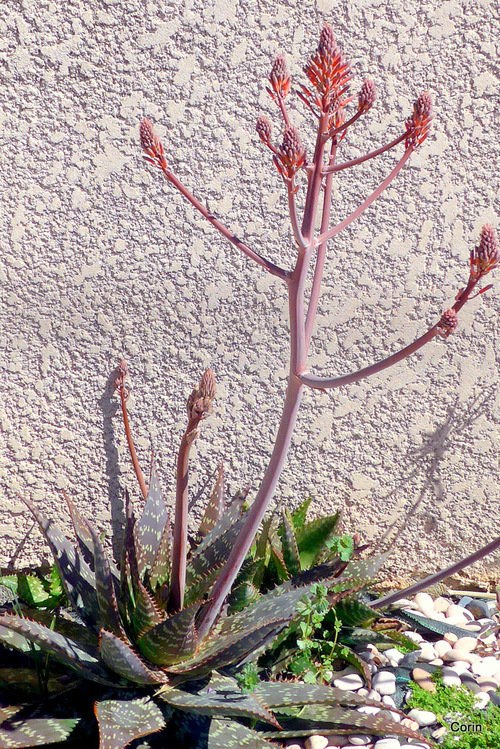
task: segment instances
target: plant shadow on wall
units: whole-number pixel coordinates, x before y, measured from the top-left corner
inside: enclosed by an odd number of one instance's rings
[[[424,433],[423,445],[410,451],[405,463],[414,464],[399,481],[397,486],[378,500],[382,506],[387,506],[391,498],[403,492],[408,485],[414,483],[419,476],[425,478],[415,501],[408,506],[405,496],[398,502],[391,516],[386,519],[389,524],[386,531],[377,541],[381,544],[386,543],[392,547],[406,528],[408,522],[412,519],[428,493],[434,498],[437,505],[445,501],[445,489],[442,483],[440,471],[440,464],[448,450],[453,451],[457,436],[466,433],[463,438],[467,440],[467,433],[475,422],[486,412],[488,405],[496,398],[496,386],[492,385],[469,399],[469,403],[459,404],[457,396],[455,405],[448,407],[447,419],[436,431]],[[437,521],[434,516],[429,515],[426,520],[428,525],[423,529],[429,533],[437,527]]]
[[[192,448],[212,408],[216,387],[213,371],[206,370],[187,401],[187,423],[176,457],[174,522],[162,496],[154,465],[147,481],[135,450],[127,407],[127,365],[119,364],[114,383],[120,403],[126,438],[142,499],[136,505],[125,491],[125,531],[114,560],[110,559],[92,522],[83,517],[70,497],[65,496],[77,543],[70,542],[54,522],[25,500],[51,550],[72,611],[59,614],[19,602],[0,617],[0,646],[32,657],[38,670],[32,681],[39,695],[27,708],[19,696],[26,681],[26,669],[10,669],[3,677],[18,700],[0,702],[0,749],[69,740],[80,746],[88,730],[97,732],[74,708],[92,698],[102,749],[121,749],[140,737],[162,731],[172,749],[235,749],[243,746],[264,749],[276,741],[317,732],[374,735],[392,734],[429,741],[385,713],[359,713],[358,706],[379,708],[379,702],[325,685],[266,681],[249,684],[242,670],[300,614],[310,642],[316,615],[355,596],[373,580],[387,556],[369,556],[355,538],[335,537],[337,517],[306,521],[307,501],[293,515],[285,509],[279,522],[267,513],[289,450],[304,388],[331,390],[363,380],[405,359],[435,339],[447,339],[457,329],[459,312],[468,301],[487,290],[482,279],[498,265],[499,253],[494,229],[486,225],[470,254],[467,283],[432,327],[406,347],[369,366],[338,377],[319,377],[309,371],[308,356],[319,300],[328,242],[370,207],[427,139],[433,114],[429,93],[420,94],[398,136],[386,145],[354,160],[338,161],[345,135],[352,134],[376,101],[375,84],[366,79],[355,97],[349,94],[351,73],[329,25],[324,25],[317,48],[304,68],[308,80],[297,94],[313,116],[316,132],[313,156],[309,159],[286,103],[292,84],[282,55],[272,65],[268,91],[284,123],[280,144],[273,143],[271,122],[264,116],[257,119],[257,135],[270,152],[286,191],[296,253],[294,268],[279,267],[238,238],[183,185],[168,165],[163,144],[147,118],[140,123],[140,141],[148,162],[241,252],[284,285],[289,299],[290,360],[285,400],[270,461],[254,498],[244,489],[228,499],[223,469],[219,471],[195,538],[188,535],[189,479]],[[404,151],[388,175],[357,209],[335,226],[329,226],[334,175],[400,147]],[[453,567],[458,570],[500,548],[499,537]],[[110,384],[101,402],[107,439],[111,440],[108,403]],[[68,711],[47,719],[51,691],[59,695],[57,707]],[[109,476],[116,469],[116,454],[107,442]],[[372,602],[367,613],[370,619],[389,597]],[[306,295],[308,270],[313,270],[311,293]],[[330,647],[334,656],[337,643],[335,636]]]

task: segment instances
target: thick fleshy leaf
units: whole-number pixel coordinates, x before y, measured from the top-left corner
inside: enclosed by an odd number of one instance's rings
[[[269,742],[259,733],[230,718],[218,718],[186,713],[178,711],[169,723],[168,729],[169,733],[173,738],[175,747],[187,746],[191,749],[276,749],[276,745]]]
[[[179,665],[168,666],[167,670],[172,673],[183,675],[187,679],[204,675],[228,665],[237,665],[241,663],[251,655],[254,659],[283,628],[288,623],[289,619],[276,619],[260,623],[241,631],[228,632],[224,635],[216,634],[212,639],[204,641],[203,645],[192,658],[183,660]]]
[[[253,693],[255,697],[269,708],[277,712],[284,708],[307,705],[326,705],[351,707],[370,706],[380,708],[380,701],[372,700],[353,692],[323,685],[314,685],[297,682],[259,682]]]
[[[112,676],[101,666],[97,653],[94,648],[75,641],[37,622],[11,615],[0,616],[0,629],[5,628],[22,636],[40,647],[44,651],[71,668],[84,678],[110,686],[117,686],[112,680]],[[2,634],[2,641],[15,647],[15,641],[9,643]]]
[[[404,610],[395,612],[397,617],[410,624],[413,628],[425,633],[431,632],[435,634],[443,635],[447,632],[453,633],[459,638],[467,636],[466,629],[437,620],[433,620],[413,612]]]
[[[64,490],[63,495],[67,505],[77,540],[83,556],[89,565],[93,565],[94,551],[94,546],[91,533],[90,532],[85,518],[81,515],[76,506]]]
[[[27,747],[44,746],[54,743],[66,741],[79,721],[79,719],[47,718],[27,718],[18,720],[6,718],[2,720],[0,706],[0,749],[19,749]]]
[[[137,653],[124,641],[110,632],[101,629],[99,647],[100,653],[103,660],[108,666],[113,671],[134,684],[151,685],[162,683],[163,679],[162,675],[154,672],[149,669]]]
[[[161,688],[155,695],[175,708],[206,715],[245,717],[269,723],[279,729],[279,724],[275,718],[254,695],[242,692],[236,681],[229,677],[214,673],[208,682],[203,684],[197,691],[188,691],[168,686]]]
[[[291,514],[293,524],[295,533],[305,525],[308,509],[313,499],[312,495],[303,501]]]
[[[201,538],[205,537],[215,526],[223,514],[225,503],[225,484],[223,464],[221,463],[218,472],[217,478],[213,489],[208,500],[206,508],[198,529],[198,536]]]
[[[282,543],[283,557],[290,576],[292,577],[298,574],[301,570],[300,558],[292,518],[288,510],[284,507],[282,518],[282,533],[281,537]]]
[[[149,583],[152,590],[169,582],[171,570],[171,555],[172,551],[171,544],[171,531],[170,514],[167,512],[167,520],[155,559],[150,572]]]
[[[296,534],[297,544],[300,556],[301,568],[306,569],[312,567],[324,549],[328,539],[334,535],[339,521],[339,514],[338,512],[333,515],[324,517],[320,517],[307,523],[297,530]]]
[[[100,742],[99,749],[122,749],[135,739],[155,733],[161,730],[166,726],[165,714],[148,696],[134,699],[117,699],[97,701],[94,708],[99,727]]]
[[[153,462],[147,500],[140,519],[134,529],[139,574],[142,580],[146,568],[151,568],[155,560],[168,518],[168,514],[159,484],[155,466]]]
[[[123,628],[121,624],[115,592],[114,584],[107,556],[95,530],[89,522],[88,527],[92,538],[94,549],[94,565],[96,592],[102,621],[104,628],[118,636],[124,636]]]
[[[348,627],[355,627],[362,626],[367,627],[379,617],[375,611],[355,598],[347,598],[338,602],[335,607],[335,611],[337,618],[341,621],[343,626]]]
[[[131,623],[134,634],[138,637],[145,631],[150,629],[164,620],[164,615],[162,614],[153,597],[142,583],[138,581],[135,592],[135,604],[131,618]]]
[[[371,689],[371,684],[372,674],[368,663],[363,660],[355,651],[344,645],[337,644],[333,654],[355,667],[363,678],[365,679],[366,685],[369,690]]]
[[[219,523],[205,538],[195,551],[189,562],[187,569],[186,582],[185,604],[188,605],[204,596],[211,588],[221,568],[226,561],[243,526],[247,515],[239,515],[228,525],[227,517],[230,513],[230,507]]]
[[[149,660],[159,666],[171,665],[191,656],[195,652],[198,642],[195,624],[195,620],[201,604],[197,602],[174,614],[144,633],[138,640],[138,646],[142,654]]]
[[[48,519],[26,500],[23,500],[27,505],[38,523],[50,547],[65,587],[69,599],[81,618],[90,627],[96,630],[100,615],[95,586],[95,579],[94,574],[81,555],[70,543],[58,527],[52,521]]]
[[[389,551],[383,554],[369,557],[365,559],[351,559],[347,565],[341,577],[342,580],[347,579],[370,582],[374,580],[383,565],[389,556]]]
[[[327,705],[307,704],[300,709],[297,716],[281,715],[279,707],[274,709],[287,734],[278,733],[273,735],[280,737],[297,735],[295,731],[303,731],[307,730],[322,734],[327,732],[334,733],[351,733],[383,736],[388,734],[424,740],[422,734],[392,720],[382,711],[375,715],[368,715],[353,709]],[[265,732],[270,738],[272,734]]]

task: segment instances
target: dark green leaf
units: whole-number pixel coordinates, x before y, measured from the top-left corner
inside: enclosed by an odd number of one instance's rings
[[[337,644],[334,653],[340,658],[346,661],[355,667],[366,682],[367,688],[371,690],[371,671],[369,665],[355,652],[345,645]]]
[[[132,613],[131,620],[132,629],[137,637],[158,624],[163,621],[164,617],[157,605],[153,597],[142,583],[138,581],[135,592],[135,605]]]
[[[369,557],[365,559],[352,559],[348,564],[341,577],[342,580],[347,579],[370,582],[374,580],[383,565],[389,556],[389,553],[385,553],[380,555]]]
[[[346,598],[335,604],[335,611],[337,618],[341,621],[343,626],[348,627],[355,627],[362,626],[367,627],[379,617],[375,611],[355,598]]]
[[[257,732],[229,718],[212,718],[205,716],[179,712],[175,714],[168,728],[170,737],[172,729],[172,739],[173,743],[169,744],[169,749],[180,749],[187,747],[194,749],[276,749],[276,745],[268,742]]]
[[[314,685],[297,682],[260,682],[255,689],[254,695],[272,710],[279,713],[280,709],[294,706],[311,705],[324,705],[354,707],[367,706],[380,707],[382,703],[364,697],[353,692],[322,685]]]
[[[99,727],[100,740],[99,749],[122,749],[135,739],[157,732],[164,728],[166,723],[162,710],[148,697],[133,699],[118,699],[97,701],[95,705],[95,712]]]
[[[157,553],[151,569],[149,580],[150,587],[153,591],[158,587],[168,583],[170,579],[171,569],[171,531],[170,514],[167,512],[167,520]]]
[[[284,507],[282,522],[282,541],[283,557],[290,577],[297,575],[301,570],[299,552],[295,535],[292,518],[288,510]]]
[[[109,667],[113,671],[135,684],[150,685],[161,683],[163,679],[160,674],[156,674],[150,669],[146,665],[135,651],[124,641],[112,633],[101,629],[99,647],[100,653],[103,660]]]
[[[313,498],[311,496],[307,498],[293,511],[291,516],[294,528],[296,532],[303,527],[305,523],[307,515],[308,510]]]
[[[119,637],[125,635],[122,627],[119,614],[113,581],[108,560],[102,545],[94,529],[89,522],[88,527],[92,538],[94,549],[94,557],[96,592],[101,616],[101,620],[105,629],[112,632]]]
[[[174,614],[144,633],[138,640],[138,646],[142,654],[153,663],[160,666],[165,666],[177,663],[190,656],[195,652],[198,642],[195,624],[196,616],[201,604],[197,602]]]
[[[234,679],[214,673],[208,682],[204,684],[198,691],[192,692],[167,686],[161,689],[156,695],[175,708],[206,715],[245,717],[269,723],[279,729],[280,727],[274,716],[251,694],[243,693]]]
[[[19,720],[7,718],[0,723],[0,749],[20,749],[26,747],[41,746],[64,741],[68,738],[79,721],[78,719],[42,718],[28,718]]]
[[[323,551],[329,538],[335,534],[339,519],[339,514],[338,512],[331,516],[321,517],[307,523],[297,530],[296,537],[300,556],[301,568],[304,569],[310,568],[318,559]]]
[[[94,546],[91,534],[88,527],[87,522],[80,513],[73,502],[69,497],[66,492],[62,491],[67,505],[81,552],[87,563],[93,565],[94,550]]]

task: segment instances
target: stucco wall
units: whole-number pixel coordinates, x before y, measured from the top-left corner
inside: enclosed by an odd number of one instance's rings
[[[275,54],[284,52],[295,83],[303,81],[302,64],[315,48],[323,20],[330,22],[353,69],[353,93],[369,75],[379,88],[377,106],[352,130],[343,154],[352,158],[397,136],[419,92],[430,90],[436,111],[432,135],[384,196],[330,246],[311,362],[316,373],[330,375],[359,368],[404,346],[436,322],[468,277],[468,255],[484,222],[499,223],[498,63],[499,13],[495,0],[383,2],[188,0],[182,2],[8,0],[0,6],[1,114],[1,194],[0,563],[6,565],[31,526],[18,496],[29,496],[65,525],[61,491],[64,487],[103,531],[120,513],[120,490],[127,484],[140,502],[109,377],[123,356],[131,369],[130,413],[140,459],[146,468],[153,444],[166,497],[172,500],[175,453],[185,422],[185,399],[207,365],[213,367],[219,386],[214,415],[205,423],[192,476],[193,494],[222,459],[231,491],[250,481],[255,489],[268,459],[280,412],[287,369],[287,311],[285,289],[215,232],[141,157],[137,126],[145,114],[158,124],[172,167],[189,188],[255,249],[288,268],[294,255],[284,185],[253,129],[260,113],[273,117],[277,134],[282,126],[264,87]],[[401,573],[434,569],[481,545],[500,532],[498,461],[500,406],[498,383],[500,300],[494,289],[463,308],[458,332],[446,341],[437,340],[396,368],[332,394],[307,391],[277,497],[290,504],[314,493],[317,512],[343,507],[347,528],[375,541],[395,522],[404,523],[392,569]],[[334,218],[345,217],[394,166],[395,154],[342,173],[334,188]],[[289,105],[311,156],[314,140],[312,118],[295,96]],[[37,530],[31,531],[17,562],[40,562],[48,553]],[[499,571],[498,556],[473,572],[486,579]]]

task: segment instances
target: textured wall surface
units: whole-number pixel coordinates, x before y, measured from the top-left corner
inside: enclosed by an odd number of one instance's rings
[[[356,369],[400,349],[436,322],[468,278],[468,255],[484,222],[497,226],[500,209],[498,102],[499,9],[495,0],[395,1],[185,0],[177,3],[130,0],[4,0],[0,7],[1,137],[0,564],[38,562],[50,555],[18,499],[27,495],[66,525],[61,489],[66,489],[103,530],[120,517],[122,488],[127,484],[141,502],[128,456],[111,375],[123,356],[131,371],[130,414],[140,460],[146,468],[153,445],[166,498],[172,502],[175,453],[185,422],[185,401],[205,367],[212,366],[219,384],[215,412],[204,425],[191,478],[193,494],[223,459],[231,491],[250,481],[255,490],[270,454],[285,388],[288,326],[285,288],[227,242],[141,158],[137,127],[144,114],[155,122],[165,142],[169,163],[186,185],[252,247],[288,268],[294,256],[284,185],[253,128],[260,113],[273,117],[278,139],[281,123],[264,87],[275,54],[284,53],[295,83],[306,81],[301,66],[315,49],[322,22],[331,22],[353,71],[353,94],[367,75],[377,82],[378,102],[343,142],[343,155],[350,159],[397,137],[418,93],[430,90],[436,111],[432,135],[381,199],[330,245],[311,359],[314,372],[328,376]],[[494,289],[463,308],[457,333],[446,341],[436,340],[410,359],[370,379],[329,394],[307,390],[277,498],[292,505],[312,492],[317,512],[343,508],[346,528],[373,540],[399,529],[392,571],[403,574],[436,569],[500,534],[498,455],[500,396],[498,388],[500,297]],[[340,174],[334,186],[333,218],[344,218],[389,172],[402,150]],[[311,157],[314,143],[313,118],[296,96],[289,105]],[[498,555],[470,573],[487,579],[499,573]]]

